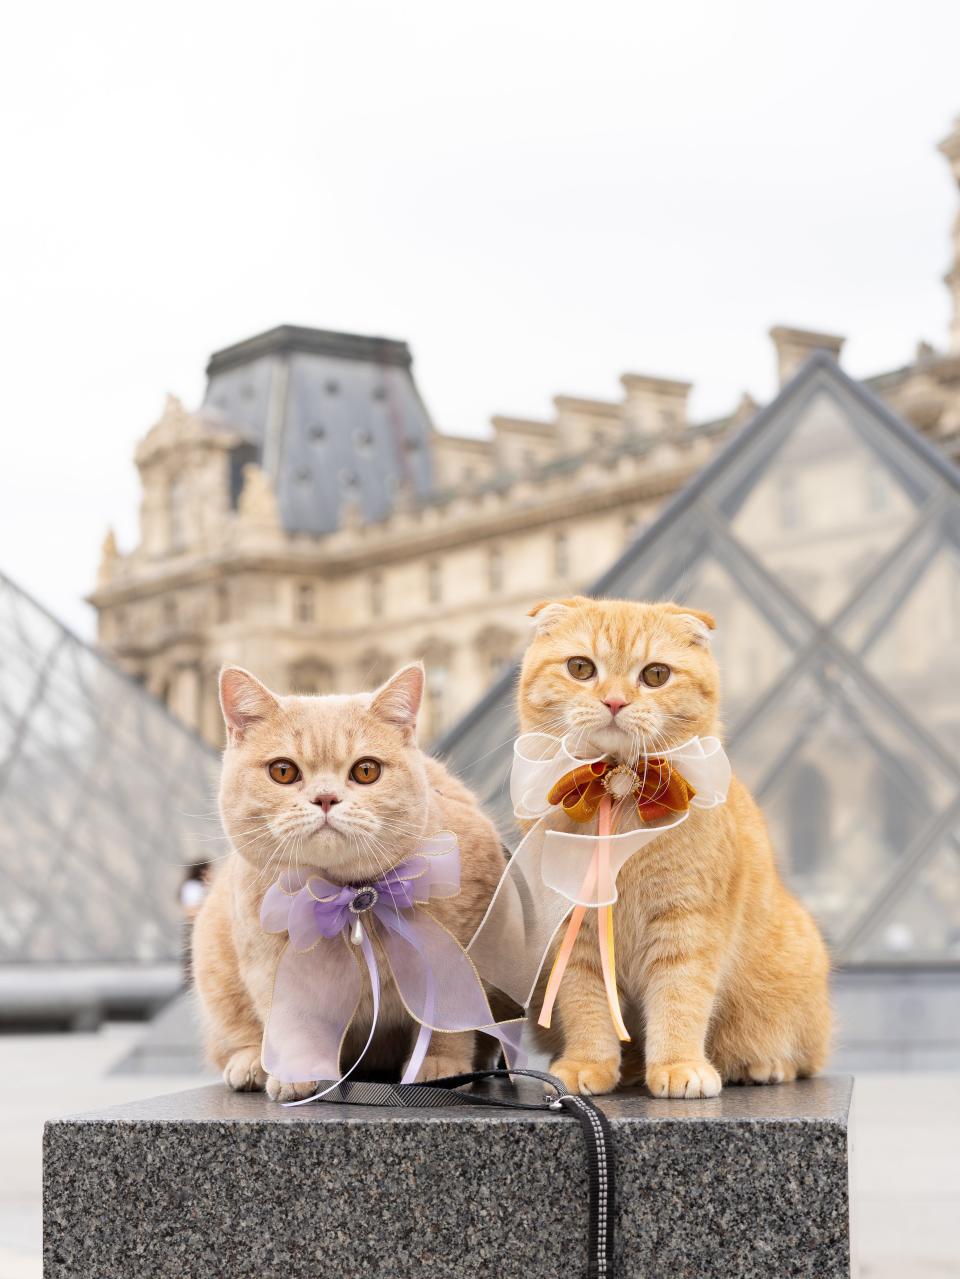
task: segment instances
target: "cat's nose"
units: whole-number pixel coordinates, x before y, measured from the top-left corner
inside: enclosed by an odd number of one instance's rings
[[[332,793],[326,793],[314,796],[310,802],[322,808],[324,814],[328,814],[331,808],[335,805],[341,802],[339,797]]]
[[[623,707],[627,705],[627,701],[616,698],[610,698],[608,699],[603,699],[603,704],[611,711],[611,716],[615,718],[617,714]]]

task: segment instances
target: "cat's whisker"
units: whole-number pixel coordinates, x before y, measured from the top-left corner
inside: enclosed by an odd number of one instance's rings
[[[371,842],[371,850],[375,859],[380,864],[376,849],[377,842],[371,834],[368,838]],[[400,919],[399,910],[395,901],[392,901],[395,914],[398,920]],[[388,874],[391,867],[389,867],[382,872],[381,878]]]
[[[538,721],[537,731],[557,736],[563,736],[568,727],[568,717],[566,711],[558,711],[556,715],[546,720]],[[512,732],[510,735],[498,742],[487,751],[468,762],[466,767],[473,767],[515,740],[516,734]]]

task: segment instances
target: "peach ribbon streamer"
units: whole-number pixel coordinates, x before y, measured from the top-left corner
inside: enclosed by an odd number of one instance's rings
[[[598,906],[598,936],[602,974],[610,1014],[619,1039],[629,1043],[630,1037],[622,1017],[617,988],[612,905]],[[605,793],[598,803],[598,839],[580,893],[581,897],[590,897],[597,880],[599,896],[610,895],[612,890],[610,865],[611,797]],[[538,1021],[539,1026],[550,1029],[556,998],[587,910],[586,906],[576,905],[571,913],[567,928],[549,977]]]

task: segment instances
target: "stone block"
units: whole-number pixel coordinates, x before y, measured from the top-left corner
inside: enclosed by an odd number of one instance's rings
[[[318,1104],[286,1110],[259,1094],[234,1094],[214,1085],[47,1123],[44,1140],[44,1273],[47,1279],[255,1279],[433,1279],[577,1279],[586,1273],[587,1207],[586,1157],[579,1124],[563,1115],[473,1107],[438,1110],[397,1110]],[[848,1116],[853,1082],[847,1077],[827,1077],[788,1085],[726,1089],[717,1100],[662,1102],[632,1091],[599,1099],[613,1126],[617,1163],[617,1279],[784,1279],[788,1276],[834,1279],[849,1276]]]

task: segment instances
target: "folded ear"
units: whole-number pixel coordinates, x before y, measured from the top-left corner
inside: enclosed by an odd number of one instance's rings
[[[534,630],[536,635],[547,633],[568,615],[581,601],[576,598],[551,601],[541,601],[534,605],[528,612],[528,616],[534,619]]]
[[[370,705],[370,710],[380,718],[400,729],[412,737],[415,731],[417,717],[423,695],[425,676],[423,664],[418,661],[400,669],[374,693]]]
[[[716,629],[716,622],[712,614],[705,611],[688,608],[684,606],[671,603],[669,609],[678,616],[678,620],[682,620],[688,623],[692,641],[697,644],[708,646],[710,638],[709,632]]]
[[[276,698],[264,685],[245,669],[238,667],[226,667],[221,670],[219,680],[220,703],[228,733],[228,740],[239,740],[250,725],[268,718],[280,708]]]

